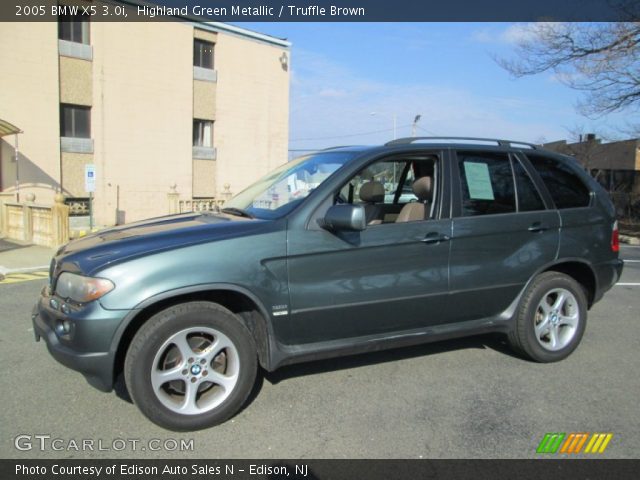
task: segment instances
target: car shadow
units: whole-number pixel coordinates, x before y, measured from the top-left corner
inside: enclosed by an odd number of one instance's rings
[[[116,377],[114,384],[114,391],[117,397],[123,400],[128,403],[133,404],[133,402],[126,386],[124,375],[125,374],[121,373]]]
[[[264,384],[265,380],[274,385],[287,380],[293,378],[367,366],[459,350],[474,349],[490,349],[515,358],[522,359],[508,345],[503,335],[490,333],[482,335],[446,340],[424,344],[345,356],[284,366],[273,372],[268,372],[262,369],[258,370],[255,382],[251,391],[242,407],[234,416],[248,408],[258,396]],[[117,397],[128,403],[133,403],[124,380],[124,375],[119,374],[114,384],[114,391]]]
[[[264,372],[265,379],[273,384],[292,378],[360,367],[436,354],[458,350],[471,349],[490,349],[515,358],[522,359],[508,345],[503,335],[497,334],[486,334],[475,336],[441,341],[406,347],[400,347],[391,349],[333,358],[285,366],[273,372]]]

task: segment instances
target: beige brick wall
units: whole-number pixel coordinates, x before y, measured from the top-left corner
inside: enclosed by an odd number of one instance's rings
[[[198,28],[194,28],[194,38],[207,41],[214,43],[216,43],[218,35],[216,32],[205,30]]]
[[[196,80],[193,80],[193,118],[208,120],[215,120],[216,108],[216,83]]]
[[[96,195],[96,214],[98,223],[113,223],[118,200],[117,191],[120,186],[120,209],[125,212],[126,222],[166,214],[168,210],[167,194],[171,185],[177,185],[177,189],[184,197],[191,197],[192,188],[193,30],[187,24],[174,22],[123,23],[95,22],[92,26],[92,41],[94,49],[94,80],[92,116],[95,160],[98,178]]]
[[[52,22],[0,22],[0,75],[0,117],[22,129],[24,133],[19,135],[21,194],[35,193],[37,202],[51,202],[60,181],[59,128],[59,86],[57,24]],[[13,154],[13,136],[5,138],[6,143],[3,150],[3,159],[8,149]],[[12,178],[9,183],[14,184],[16,179]],[[8,181],[4,178],[3,185]]]
[[[216,69],[218,73],[216,106],[215,143],[217,150],[217,191],[222,192],[224,183],[230,183],[232,193],[237,193],[273,168],[287,161],[289,94],[289,72],[283,69],[279,59],[286,48],[244,40],[233,36],[220,34],[216,46]]]
[[[216,194],[216,160],[193,159],[193,170],[194,174],[193,179],[193,197],[214,197]]]
[[[93,84],[92,71],[92,62],[80,59],[60,56],[60,102],[87,106],[92,106],[92,88]]]
[[[0,172],[1,176],[0,191],[14,188],[16,173],[14,157],[15,157],[14,142],[15,140],[13,135],[0,138]]]
[[[61,154],[63,191],[66,197],[85,197],[89,195],[85,190],[85,183],[84,179],[85,165],[94,163],[94,156],[89,154],[62,152]]]

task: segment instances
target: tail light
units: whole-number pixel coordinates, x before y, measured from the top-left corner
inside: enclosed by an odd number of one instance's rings
[[[613,228],[611,238],[611,248],[613,252],[619,252],[620,248],[619,239],[619,234],[618,223],[616,220],[613,225]]]

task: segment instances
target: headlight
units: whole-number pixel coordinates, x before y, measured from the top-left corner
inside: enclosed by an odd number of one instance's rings
[[[100,298],[115,288],[115,286],[110,280],[99,278],[87,277],[71,273],[63,272],[59,277],[56,283],[55,293],[62,298],[68,298],[79,303],[86,303]]]

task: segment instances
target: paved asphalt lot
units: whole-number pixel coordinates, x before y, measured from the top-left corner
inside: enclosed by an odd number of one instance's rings
[[[616,285],[590,313],[588,327],[581,346],[570,358],[558,364],[538,365],[512,356],[498,337],[487,336],[289,367],[267,375],[249,406],[228,423],[202,432],[179,434],[165,431],[147,421],[134,406],[113,393],[103,394],[90,387],[80,375],[56,363],[49,356],[43,343],[35,344],[29,321],[30,310],[44,280],[0,285],[0,307],[2,326],[0,333],[0,381],[3,403],[0,413],[0,457],[22,458],[175,457],[198,458],[498,458],[535,457],[536,447],[546,432],[612,432],[614,436],[602,458],[637,458],[640,447],[640,374],[640,247],[623,247],[622,255],[628,262],[621,282],[637,285]],[[13,439],[20,434],[44,434],[67,441],[100,440],[103,448],[111,447],[116,439],[140,439],[143,447],[149,439],[193,439],[193,452],[133,450],[129,446],[123,451],[17,451]]]

